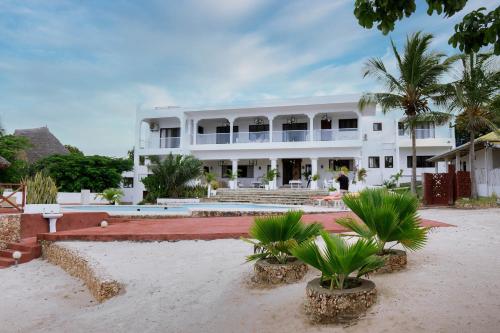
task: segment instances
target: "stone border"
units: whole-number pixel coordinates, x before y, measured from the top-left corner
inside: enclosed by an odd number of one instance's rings
[[[42,251],[43,258],[54,265],[58,265],[69,274],[82,280],[88,288],[90,292],[98,302],[102,302],[115,296],[124,291],[124,286],[120,283],[107,275],[99,265],[92,262],[78,251],[68,248],[61,243],[41,241]]]
[[[21,214],[0,214],[0,250],[3,250],[7,248],[9,243],[15,243],[20,241],[21,237]]]
[[[320,277],[310,281],[306,287],[306,297],[305,310],[313,323],[346,323],[358,318],[371,306],[376,302],[377,292],[374,282],[364,279],[360,279],[361,285],[357,287],[343,290],[330,290],[325,288],[320,285]]]
[[[386,273],[390,273],[402,270],[406,268],[407,264],[407,255],[405,251],[396,249],[392,249],[390,250],[386,250],[384,255],[382,256],[385,260],[384,266],[376,270],[374,273],[381,274]]]
[[[259,259],[254,266],[254,275],[252,279],[253,282],[266,285],[287,284],[296,282],[302,279],[308,271],[308,266],[303,262],[297,259],[289,262],[285,264],[271,263],[266,259]]]

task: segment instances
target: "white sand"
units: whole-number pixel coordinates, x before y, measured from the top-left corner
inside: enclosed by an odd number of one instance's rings
[[[252,268],[250,264],[243,264],[244,256],[251,251],[250,246],[242,241],[234,240],[165,242],[159,243],[90,243],[74,242],[69,245],[87,254],[107,269],[109,275],[126,284],[126,293],[101,304],[96,304],[79,281],[70,277],[60,269],[40,260],[13,269],[1,270],[2,294],[0,300],[0,332],[257,332],[500,332],[500,209],[467,211],[446,209],[436,210],[422,210],[421,216],[455,224],[458,228],[442,228],[432,233],[427,247],[420,252],[410,254],[408,269],[402,272],[374,277],[379,293],[379,300],[366,316],[350,327],[309,325],[302,309],[306,282],[318,273],[312,271],[301,283],[270,289],[251,289],[245,282]]]

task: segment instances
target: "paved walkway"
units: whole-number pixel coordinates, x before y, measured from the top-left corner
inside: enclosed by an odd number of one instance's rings
[[[186,240],[207,240],[231,238],[238,238],[242,236],[248,236],[248,230],[253,221],[254,217],[250,216],[242,216],[240,217],[223,217],[181,218],[145,220],[132,220],[127,222],[112,224],[105,228],[96,227],[65,231],[49,234],[41,234],[37,238],[51,241],[64,240],[107,241],[127,240],[134,241],[156,241],[165,240],[169,241]],[[333,221],[338,218],[352,215],[349,211],[323,214],[307,214],[303,216],[303,221],[307,223],[316,222],[321,222],[328,231],[337,233],[347,231],[342,227]],[[422,225],[429,227],[447,227],[452,225],[431,220],[422,220]]]

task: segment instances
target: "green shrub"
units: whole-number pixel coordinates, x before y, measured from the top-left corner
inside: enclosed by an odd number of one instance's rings
[[[123,199],[124,194],[122,190],[118,188],[108,188],[101,193],[96,196],[100,197],[107,201],[111,204],[119,203],[121,200],[122,197]]]
[[[300,220],[304,212],[298,211],[290,211],[285,214],[261,217],[256,217],[253,224],[250,229],[249,234],[254,240],[243,238],[246,242],[254,245],[255,253],[247,257],[247,261],[251,261],[261,259],[270,259],[280,263],[286,263],[291,256],[291,248],[308,240],[315,238],[324,227],[319,223],[305,224]]]
[[[27,189],[26,198],[26,204],[57,204],[57,199],[58,189],[53,179],[49,176],[44,175],[42,172],[37,172],[33,178],[30,178],[25,181]]]

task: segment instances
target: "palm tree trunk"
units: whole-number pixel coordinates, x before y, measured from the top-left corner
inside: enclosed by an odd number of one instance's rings
[[[471,198],[476,200],[478,196],[477,191],[475,175],[475,170],[474,166],[475,162],[475,153],[474,146],[475,134],[473,130],[471,130],[470,135],[469,159],[470,176],[471,186]]]
[[[412,165],[411,186],[411,193],[415,195],[417,195],[416,184],[417,180],[416,171],[417,166],[416,149],[416,129],[414,125],[411,125],[411,129],[412,149]]]

